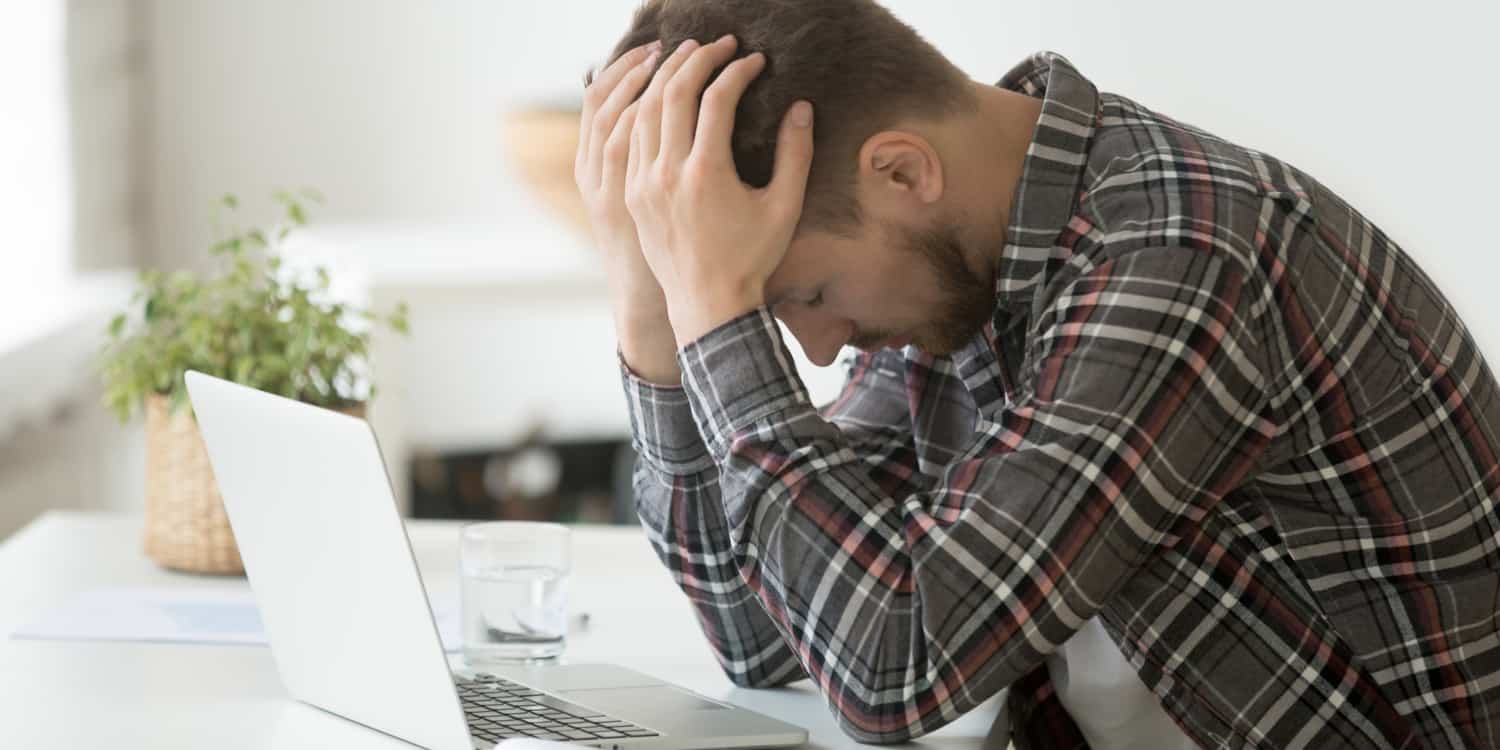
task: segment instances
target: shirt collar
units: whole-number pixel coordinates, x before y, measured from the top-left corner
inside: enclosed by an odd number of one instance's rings
[[[996,86],[1043,99],[1042,111],[1024,160],[1022,174],[1013,199],[1005,246],[996,270],[996,293],[998,306],[1009,312],[1028,312],[1036,292],[1050,274],[1067,262],[1069,253],[1056,245],[1058,236],[1068,224],[1082,188],[1082,180],[1091,139],[1099,121],[1099,96],[1096,87],[1059,54],[1042,50],[1014,67],[1000,79]]]

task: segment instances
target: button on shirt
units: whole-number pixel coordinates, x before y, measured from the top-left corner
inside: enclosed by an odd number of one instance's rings
[[[897,741],[931,732],[1004,689],[1017,748],[1086,747],[1086,740],[1059,700],[1045,661],[1094,618],[1182,732],[1199,746],[1277,748],[1496,747],[1499,672],[1500,406],[1494,377],[1445,297],[1394,241],[1310,175],[1113,94],[1101,93],[1061,56],[1041,52],[1014,68],[997,85],[1043,100],[996,268],[995,315],[962,351],[938,358],[911,347],[854,357],[842,396],[821,408],[811,403],[770,311],[751,310],[681,349],[682,387],[660,388],[623,373],[637,450],[637,507],[655,549],[693,605],[729,678],[753,687],[811,678],[846,732],[861,741]]]

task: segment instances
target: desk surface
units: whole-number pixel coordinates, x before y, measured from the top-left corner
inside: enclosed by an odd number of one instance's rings
[[[10,639],[8,633],[81,590],[115,587],[164,587],[220,589],[246,586],[245,580],[177,574],[158,568],[140,553],[141,518],[123,515],[54,512],[44,515],[0,545],[0,748],[65,748],[405,748],[409,745],[290,700],[279,683],[266,647],[38,641]],[[589,629],[569,640],[567,660],[613,662],[675,682],[710,697],[730,701],[808,728],[815,748],[847,747],[855,744],[838,730],[817,691],[804,680],[781,690],[738,689],[724,677],[698,628],[687,602],[672,585],[638,528],[581,526],[576,529],[572,609],[590,614]],[[411,521],[408,530],[423,577],[434,600],[457,595],[457,522]],[[919,742],[919,746],[982,748],[999,706],[994,698],[968,716]]]

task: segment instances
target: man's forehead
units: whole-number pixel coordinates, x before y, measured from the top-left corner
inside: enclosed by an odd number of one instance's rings
[[[818,287],[854,269],[850,267],[850,259],[873,250],[867,241],[823,232],[799,234],[789,245],[787,254],[768,279],[765,291],[768,306],[816,293]]]
[[[788,301],[793,297],[790,289],[783,287],[778,289],[767,286],[765,303],[767,307],[773,308]]]
[[[789,248],[786,255],[767,280],[765,290],[767,305],[773,306],[781,302],[788,301],[805,292],[804,288],[815,281],[814,277],[818,275],[822,260],[827,260],[828,247],[794,242]]]
[[[796,300],[810,294],[809,288],[814,282],[798,274],[782,273],[782,269],[778,267],[778,273],[768,279],[765,291],[766,304],[770,307],[774,307],[779,304]]]

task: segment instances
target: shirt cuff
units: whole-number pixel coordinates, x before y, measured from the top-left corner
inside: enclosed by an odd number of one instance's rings
[[[641,378],[632,371],[617,352],[632,431],[632,446],[643,461],[660,471],[673,475],[689,475],[712,468],[713,461],[698,432],[684,387],[655,384]]]
[[[727,457],[732,438],[766,416],[796,406],[813,409],[810,397],[796,370],[795,363],[768,308],[761,307],[729,321],[682,348],[677,355],[683,374],[683,384],[699,431],[711,455],[718,459]]]

